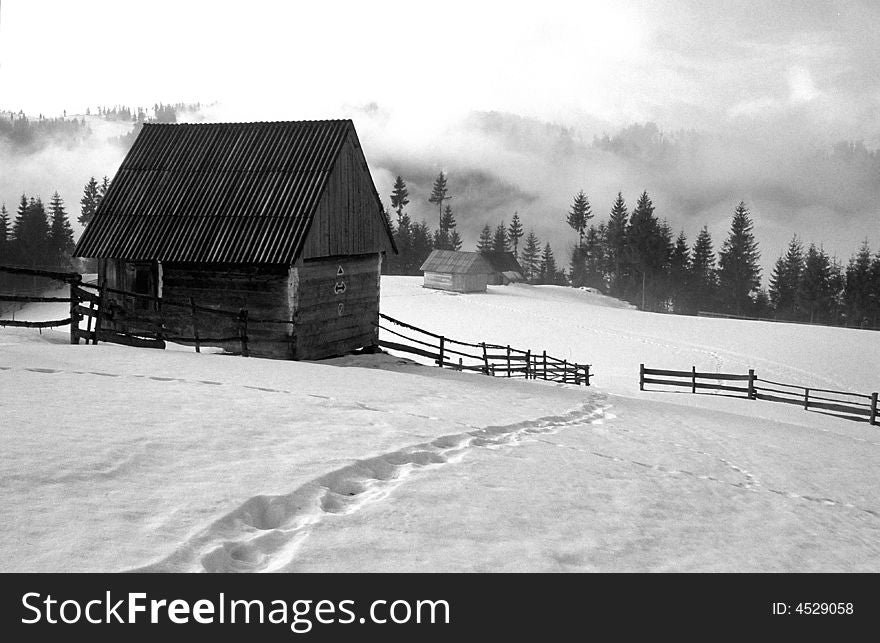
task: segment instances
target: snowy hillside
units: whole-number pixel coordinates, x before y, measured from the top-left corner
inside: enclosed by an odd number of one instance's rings
[[[603,296],[560,287],[492,286],[486,294],[457,295],[422,289],[418,278],[385,277],[382,283],[382,312],[457,339],[546,348],[551,355],[593,365],[593,388],[488,377],[419,365],[395,355],[353,356],[311,364],[173,350],[159,351],[110,345],[70,346],[65,332],[0,328],[0,433],[5,447],[0,465],[3,571],[109,571],[139,569],[171,571],[666,571],[880,571],[880,504],[878,500],[880,428],[782,405],[711,395],[638,390],[638,366],[735,372],[754,367],[761,377],[868,392],[880,387],[878,335],[871,332],[641,313]],[[58,306],[45,304],[15,313],[21,319],[59,318]]]

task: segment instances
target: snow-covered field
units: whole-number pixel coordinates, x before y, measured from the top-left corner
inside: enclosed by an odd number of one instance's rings
[[[457,339],[508,343],[594,366],[593,388],[494,378],[419,365],[395,355],[352,356],[310,364],[195,353],[184,347],[163,351],[109,345],[70,346],[66,332],[0,328],[0,466],[2,571],[381,571],[880,571],[880,428],[783,405],[711,395],[638,390],[638,366],[737,372],[753,367],[761,378],[866,392],[880,388],[880,336],[872,332],[640,313],[605,297],[567,288],[526,286],[490,287],[486,294],[457,295],[422,289],[418,278],[384,277],[381,308],[386,314]],[[60,318],[58,306],[43,304],[15,314],[20,319]]]

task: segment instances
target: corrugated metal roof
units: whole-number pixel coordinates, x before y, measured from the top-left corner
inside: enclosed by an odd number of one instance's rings
[[[336,158],[350,132],[356,137],[351,120],[199,124],[145,124],[122,164],[91,223],[81,237],[75,251],[76,256],[215,263],[291,263],[299,253]]]
[[[479,253],[448,250],[433,250],[419,270],[427,272],[462,274],[490,274],[495,271]]]

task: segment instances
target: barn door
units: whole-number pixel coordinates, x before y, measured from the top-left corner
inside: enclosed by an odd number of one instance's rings
[[[158,297],[158,289],[159,279],[157,262],[132,262],[127,265],[125,290],[150,297]],[[151,310],[156,309],[156,302],[145,298],[135,297],[133,303],[134,309]]]

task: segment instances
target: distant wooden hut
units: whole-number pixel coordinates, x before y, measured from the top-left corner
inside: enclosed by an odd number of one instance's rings
[[[488,280],[494,269],[479,253],[447,250],[433,250],[420,268],[424,273],[424,287],[429,288],[465,293],[470,292],[485,292]]]
[[[351,120],[202,124],[145,124],[75,249],[75,256],[99,259],[99,285],[177,301],[192,300],[200,306],[222,309],[246,308],[250,317],[292,322],[277,324],[252,324],[247,328],[251,355],[313,360],[376,344],[382,255],[396,251],[392,235]],[[137,326],[137,309],[152,306],[150,300],[116,295],[114,304],[129,314],[113,318],[117,331]],[[187,328],[190,322],[185,316],[175,320],[169,306],[165,323]]]
[[[482,254],[493,269],[493,273],[490,275],[488,283],[491,285],[506,285],[510,283],[519,282],[524,280],[523,276],[524,272],[517,260],[513,252],[501,252],[493,251]]]

